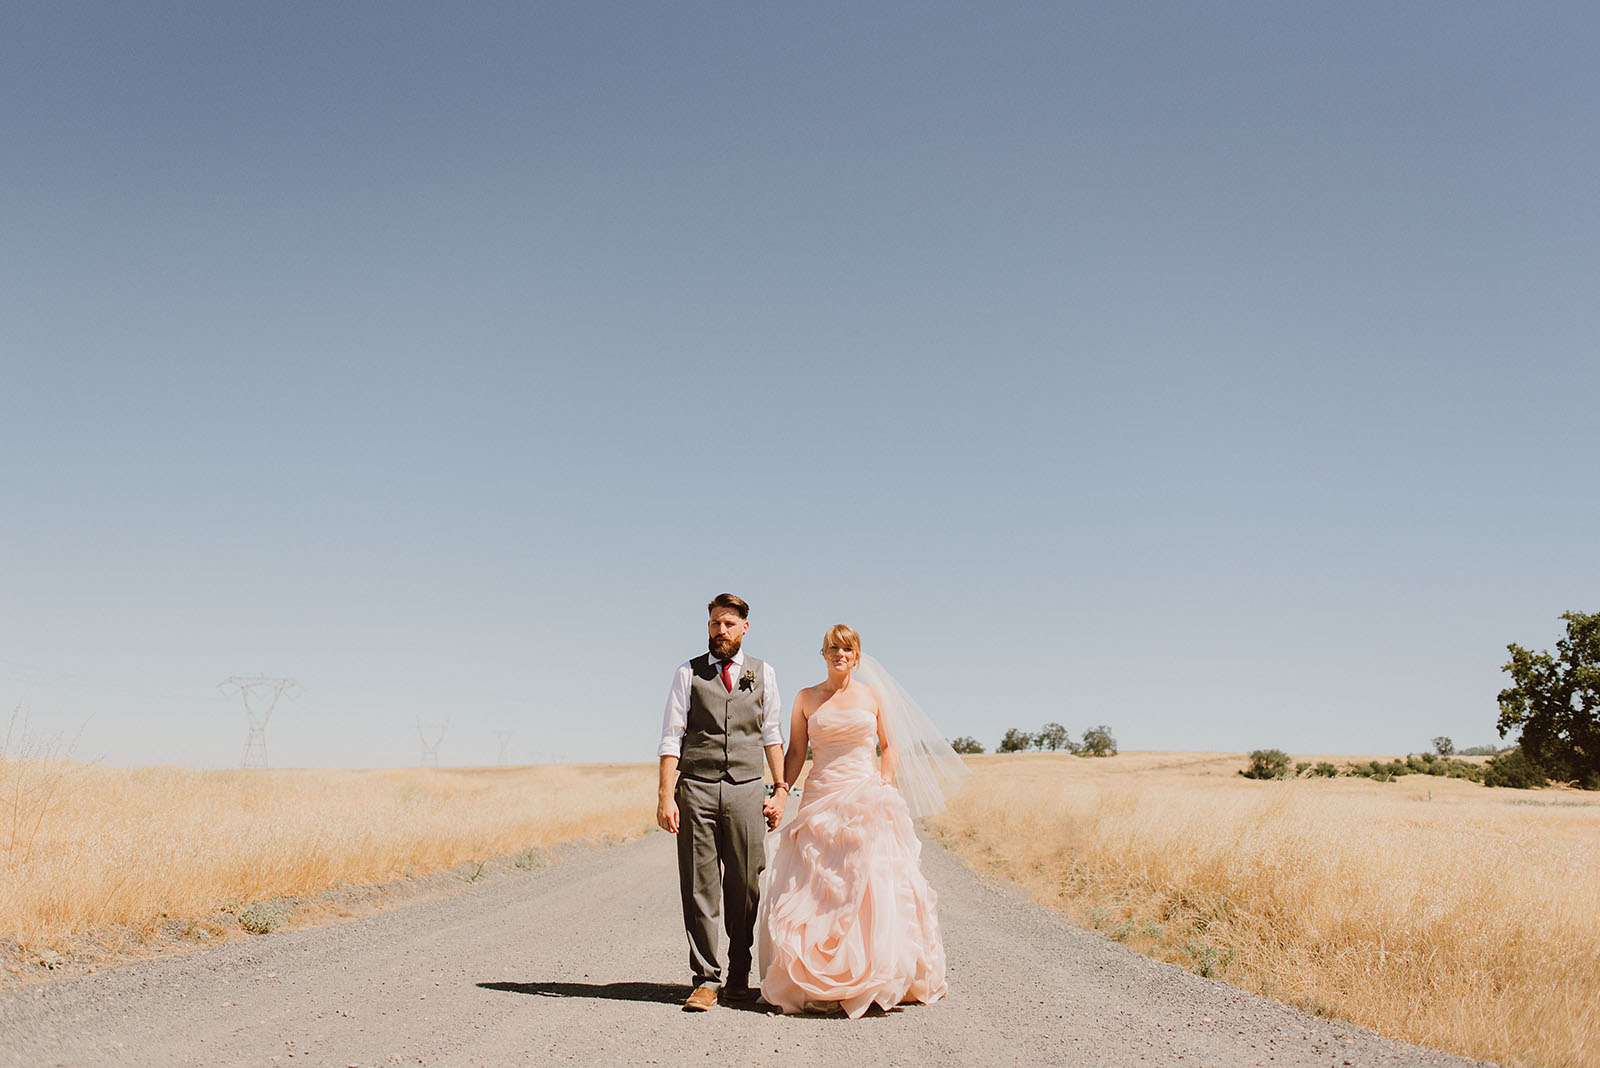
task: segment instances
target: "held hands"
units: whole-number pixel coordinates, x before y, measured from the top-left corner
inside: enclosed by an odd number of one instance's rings
[[[761,808],[769,830],[773,830],[781,823],[788,794],[788,787],[782,787],[768,797]]]

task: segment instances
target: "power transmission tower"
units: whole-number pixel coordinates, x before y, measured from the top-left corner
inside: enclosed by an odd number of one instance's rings
[[[246,711],[248,730],[240,767],[266,769],[268,765],[265,730],[280,697],[286,695],[293,699],[299,695],[300,688],[294,679],[260,676],[233,676],[219,684],[219,689],[226,693],[236,692],[240,694]]]
[[[417,726],[421,747],[420,766],[438,768],[438,753],[448,722],[437,724],[426,724],[419,720]]]
[[[506,730],[496,730],[494,733],[499,745],[499,764],[503,766],[509,764],[509,746],[513,732]]]

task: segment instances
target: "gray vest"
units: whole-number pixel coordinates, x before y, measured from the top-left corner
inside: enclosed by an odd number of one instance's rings
[[[691,779],[740,783],[761,778],[764,761],[761,726],[764,707],[764,664],[747,655],[742,666],[731,667],[732,691],[725,690],[718,667],[714,666],[708,653],[690,661],[691,676],[686,729],[683,736],[679,766],[680,774]],[[753,674],[753,682],[741,682],[744,675]]]

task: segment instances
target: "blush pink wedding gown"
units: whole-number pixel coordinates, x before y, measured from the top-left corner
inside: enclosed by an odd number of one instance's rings
[[[871,710],[822,708],[807,720],[813,762],[795,818],[769,836],[758,923],[761,996],[785,1013],[842,1010],[854,1019],[875,1004],[887,1009],[904,1001],[935,1002],[946,993],[945,960],[936,909],[936,895],[919,871],[920,844],[900,792],[881,782],[876,749],[876,716]]]

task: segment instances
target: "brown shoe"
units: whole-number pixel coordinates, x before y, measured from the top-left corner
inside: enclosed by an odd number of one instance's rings
[[[701,986],[695,988],[684,1002],[684,1011],[706,1011],[712,1008],[717,1004],[718,996],[717,988],[709,986]]]
[[[720,1001],[731,1004],[745,1004],[751,1002],[755,996],[755,991],[747,984],[728,983],[723,986],[720,992]]]

